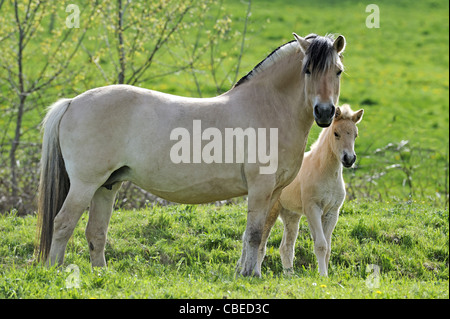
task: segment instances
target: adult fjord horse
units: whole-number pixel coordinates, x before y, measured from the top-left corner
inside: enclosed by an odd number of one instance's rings
[[[158,196],[174,202],[200,204],[248,194],[247,226],[244,234],[242,255],[240,260],[241,274],[260,276],[260,266],[263,256],[257,256],[266,217],[284,187],[292,181],[300,167],[308,135],[314,119],[319,126],[327,127],[332,121],[339,95],[340,77],[343,67],[340,56],[345,46],[344,36],[337,37],[310,35],[304,38],[294,35],[296,39],[278,48],[237,83],[230,91],[214,98],[186,98],[126,85],[114,85],[92,89],[72,99],[62,99],[51,106],[43,122],[44,129],[38,206],[40,240],[37,257],[51,265],[63,262],[66,245],[83,211],[89,206],[89,219],[86,231],[92,266],[105,266],[104,248],[115,196],[123,181],[130,181]],[[169,154],[174,142],[169,138],[173,129],[184,128],[192,134],[194,120],[201,120],[202,127],[213,127],[223,132],[227,128],[278,128],[277,170],[271,174],[259,174],[260,163],[173,163]]]

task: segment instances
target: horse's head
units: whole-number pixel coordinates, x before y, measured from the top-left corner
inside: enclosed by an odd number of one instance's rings
[[[345,104],[341,107],[337,107],[335,117],[333,122],[329,129],[330,130],[330,134],[329,138],[331,139],[332,150],[337,158],[339,158],[344,167],[350,167],[356,162],[356,155],[354,149],[355,140],[358,135],[358,130],[356,126],[362,119],[364,111],[363,109],[353,112],[350,108],[350,106]]]
[[[313,34],[307,36],[303,38],[294,33],[294,36],[298,42],[301,50],[304,55],[302,70],[302,75],[305,79],[305,90],[306,98],[313,108],[313,112],[316,123],[321,127],[327,127],[332,123],[335,112],[335,105],[337,104],[340,90],[340,76],[343,70],[343,65],[341,59],[346,43],[345,38],[341,35],[334,40],[330,35],[324,37]]]

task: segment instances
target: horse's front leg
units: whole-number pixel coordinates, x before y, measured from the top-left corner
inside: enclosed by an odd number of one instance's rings
[[[265,225],[263,230],[261,242],[259,246],[258,255],[258,266],[260,269],[265,255],[267,242],[272,228],[274,226],[282,208],[281,204],[278,199],[271,209],[266,219]]]
[[[241,258],[239,262],[241,269],[241,275],[245,276],[249,276],[253,275],[259,277],[261,276],[261,264],[264,257],[265,248],[258,253],[267,216],[270,210],[278,198],[281,192],[281,189],[274,189],[273,178],[268,177],[266,178],[258,178],[258,182],[253,183],[252,188],[249,184],[248,197],[248,203],[247,226],[243,238],[243,249]]]

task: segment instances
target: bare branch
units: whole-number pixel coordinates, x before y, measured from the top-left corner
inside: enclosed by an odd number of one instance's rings
[[[247,30],[248,21],[251,14],[251,0],[248,0],[248,5],[245,19],[244,28],[242,36],[242,40],[241,44],[240,51],[237,63],[234,80],[233,79],[233,83],[236,83],[239,73],[240,65],[243,54],[245,41]]]
[[[81,43],[81,48],[86,52],[90,59],[90,61],[94,63],[102,75],[106,83],[107,82],[109,81],[107,76],[100,64],[98,63],[97,59],[95,59],[91,52],[85,47],[83,43]]]
[[[157,51],[168,41],[170,37],[178,28],[183,19],[187,13],[192,7],[192,5],[188,5],[182,12],[178,17],[178,18],[174,25],[169,30],[167,34],[166,33],[168,26],[172,19],[172,13],[168,15],[156,44],[153,49],[146,61],[141,67],[134,71],[132,75],[127,82],[133,85],[135,85],[143,74],[151,65],[154,57]]]
[[[118,16],[117,23],[117,28],[118,44],[117,48],[119,57],[119,61],[120,69],[118,75],[118,82],[119,84],[123,84],[125,79],[125,68],[126,64],[125,59],[125,52],[123,34],[123,15],[126,8],[126,7],[122,9],[122,0],[118,0],[118,5],[117,12]]]
[[[67,67],[78,50],[81,45],[84,38],[89,27],[89,22],[84,30],[83,28],[83,32],[79,38],[77,43],[75,47],[65,61],[60,63],[58,69],[45,81],[39,84],[43,79],[46,71],[51,61],[53,62],[57,52],[61,49],[64,42],[66,41],[73,29],[70,28],[58,44],[56,48],[53,52],[52,57],[47,59],[45,64],[35,81],[27,91],[28,94],[35,92],[51,84]],[[94,14],[96,7],[94,6],[87,21],[91,20],[90,17]]]

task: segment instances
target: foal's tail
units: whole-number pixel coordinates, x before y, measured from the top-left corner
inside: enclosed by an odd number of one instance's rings
[[[70,184],[61,151],[59,141],[59,125],[62,117],[70,104],[71,99],[61,99],[48,108],[49,110],[42,123],[43,136],[43,140],[41,160],[41,167],[38,204],[38,222],[37,227],[36,256],[39,261],[46,261],[50,251],[53,232],[53,223],[55,217],[61,208],[68,193]]]

